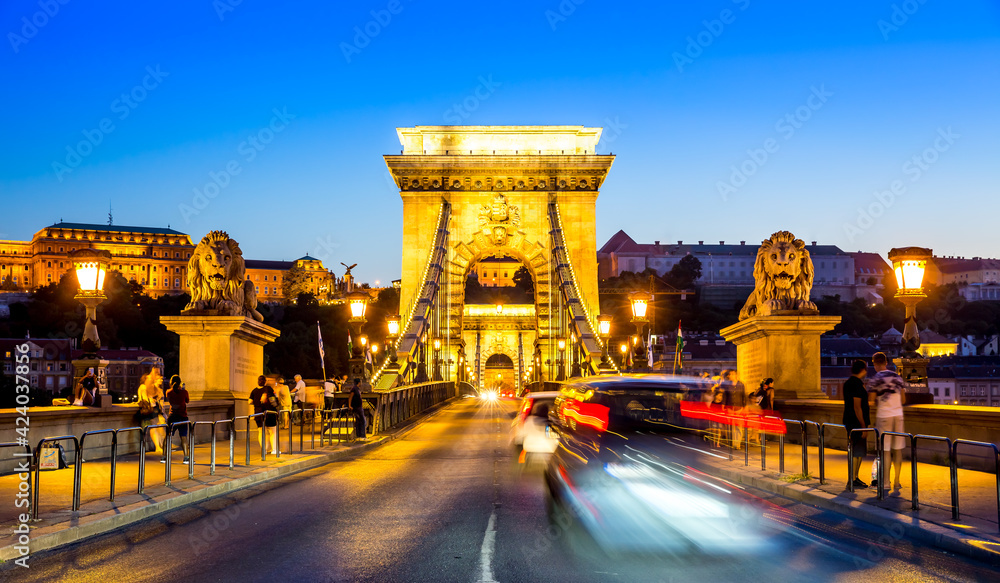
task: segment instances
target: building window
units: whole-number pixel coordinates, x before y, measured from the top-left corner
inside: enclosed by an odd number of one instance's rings
[[[945,387],[944,394],[945,397],[950,397],[950,387]]]
[[[939,396],[939,388],[935,387],[933,390],[934,392],[932,393],[936,396]]]
[[[180,280],[179,278],[175,278],[174,282],[174,286],[176,287],[180,287]]]

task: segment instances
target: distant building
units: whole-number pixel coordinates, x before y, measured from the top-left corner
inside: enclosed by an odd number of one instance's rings
[[[15,376],[16,369],[17,346],[27,343],[29,347],[29,370],[27,376],[31,389],[40,390],[56,396],[64,389],[73,385],[72,348],[73,341],[69,339],[0,338],[0,353],[4,375]]]
[[[501,258],[494,257],[482,259],[475,267],[478,280],[481,286],[486,287],[510,287],[514,286],[513,276],[522,265],[520,261],[511,257],[499,257]]]
[[[687,255],[692,255],[701,261],[702,275],[695,283],[701,288],[703,301],[719,305],[729,305],[738,300],[744,300],[752,292],[755,282],[753,274],[758,245],[747,245],[745,241],[729,245],[722,241],[717,244],[705,244],[703,240],[693,244],[680,241],[675,244],[661,244],[658,240],[651,244],[638,244],[623,231],[619,231],[598,250],[598,274],[600,279],[618,276],[625,271],[637,273],[652,268],[659,276],[667,273]],[[868,296],[871,286],[866,286],[859,292],[853,256],[832,245],[819,245],[814,241],[807,247],[814,265],[814,277],[813,298],[839,295],[846,301]]]
[[[961,257],[934,257],[927,265],[925,277],[925,284],[943,285],[951,283],[966,284],[1000,284],[1000,260],[975,257],[968,259]]]
[[[70,253],[81,248],[108,250],[112,254],[111,270],[119,272],[125,279],[142,285],[146,295],[153,297],[187,292],[187,265],[195,247],[189,235],[169,228],[108,225],[59,222],[37,231],[31,241],[0,241],[0,290],[29,291],[56,281],[73,268]],[[245,259],[248,277],[258,289],[259,302],[276,302],[284,300],[281,285],[285,272],[296,264],[309,272],[308,290],[318,296],[334,291],[337,279],[318,259],[306,255],[294,261],[264,261]]]
[[[921,355],[925,357],[931,357],[952,356],[958,354],[959,350],[959,342],[931,330],[927,329],[919,332],[920,340],[921,344],[918,350]]]
[[[978,301],[1000,301],[1000,284],[991,283],[971,283],[963,285],[958,285],[957,290],[958,294],[967,301],[971,302]]]

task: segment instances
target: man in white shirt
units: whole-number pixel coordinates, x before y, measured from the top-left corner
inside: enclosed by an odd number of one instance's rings
[[[307,401],[307,391],[305,382],[303,380],[301,375],[297,374],[294,377],[295,384],[292,393],[294,397],[294,403],[299,405],[299,419],[298,424],[301,424],[304,416],[304,411]]]
[[[875,427],[881,432],[889,431],[901,433],[905,432],[903,421],[903,407],[907,384],[897,373],[888,369],[888,361],[885,353],[879,352],[873,355],[872,359],[876,374],[870,378],[868,388],[870,400],[877,406]],[[894,466],[894,477],[893,490],[896,494],[901,488],[900,479],[902,456],[902,450],[906,445],[904,437],[894,435],[882,441],[888,442],[891,450],[890,469]],[[882,475],[887,477],[888,473],[883,469]]]

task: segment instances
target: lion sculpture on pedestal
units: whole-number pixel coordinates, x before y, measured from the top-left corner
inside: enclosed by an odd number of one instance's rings
[[[754,268],[755,288],[739,315],[740,321],[755,316],[769,315],[779,312],[798,312],[804,314],[818,314],[817,305],[809,300],[814,277],[814,270],[810,255],[803,241],[794,237],[792,233],[785,231],[779,231],[763,242],[757,254]]]
[[[256,310],[257,302],[255,286],[251,281],[246,280],[244,260],[238,242],[232,239],[223,231],[212,231],[202,238],[196,247],[188,263],[187,280],[191,301],[181,313],[203,312],[210,311],[217,315],[250,317],[257,321],[263,321],[262,315]]]

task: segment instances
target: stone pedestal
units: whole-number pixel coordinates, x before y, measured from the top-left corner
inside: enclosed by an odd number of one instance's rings
[[[842,320],[837,316],[801,315],[778,315],[752,317],[719,331],[725,339],[737,345],[737,367],[740,378],[747,387],[753,389],[763,378],[773,377],[776,398],[823,399],[828,398],[820,389],[820,335],[831,330]]]
[[[180,335],[179,372],[192,400],[235,399],[235,415],[240,416],[247,415],[248,407],[247,399],[250,391],[257,386],[257,377],[263,373],[263,345],[273,341],[280,335],[280,331],[245,316],[181,315],[160,317],[160,321],[169,330]]]

